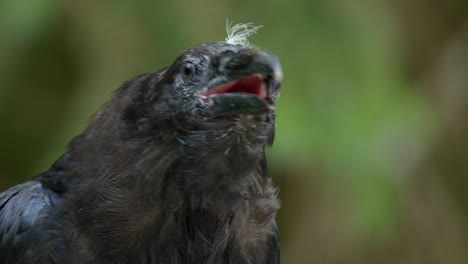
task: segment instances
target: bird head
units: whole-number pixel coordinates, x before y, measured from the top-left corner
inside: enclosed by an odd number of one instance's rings
[[[223,42],[198,45],[186,51],[176,59],[174,63],[161,74],[160,79],[157,83],[159,90],[158,95],[152,104],[155,115],[167,117],[178,124],[182,123],[196,125],[200,122],[204,122],[223,119],[232,121],[244,118],[255,118],[259,119],[273,113],[278,95],[282,73],[279,61],[274,54],[250,46]],[[168,110],[171,114],[167,116]]]

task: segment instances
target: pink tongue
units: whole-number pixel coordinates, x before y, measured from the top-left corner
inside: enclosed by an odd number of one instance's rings
[[[203,96],[209,96],[214,94],[231,93],[242,92],[254,94],[258,96],[263,99],[266,99],[267,95],[266,87],[263,82],[263,78],[261,74],[252,74],[245,77],[226,83],[210,88]]]

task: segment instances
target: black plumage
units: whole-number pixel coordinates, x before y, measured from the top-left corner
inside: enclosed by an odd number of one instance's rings
[[[278,96],[281,71],[279,62],[273,54],[245,45],[220,42],[200,45],[186,51],[170,66],[155,73],[143,74],[125,83],[107,103],[97,112],[87,128],[70,142],[65,153],[46,171],[24,183],[13,187],[0,194],[0,263],[233,263],[279,263],[279,243],[275,217],[279,204],[270,180],[265,155],[265,147],[272,144],[274,135],[274,107]]]

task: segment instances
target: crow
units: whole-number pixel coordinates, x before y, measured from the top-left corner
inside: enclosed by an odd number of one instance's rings
[[[272,186],[264,150],[273,143],[275,127],[275,110],[282,74],[280,63],[275,55],[233,38],[223,41],[198,45],[185,51],[170,66],[156,72],[140,75],[122,85],[111,99],[94,116],[85,130],[69,142],[65,153],[52,164],[50,168],[24,183],[14,186],[0,194],[0,263],[133,263],[184,264],[188,263],[273,264],[280,262],[279,239],[275,216],[280,207],[276,188]]]

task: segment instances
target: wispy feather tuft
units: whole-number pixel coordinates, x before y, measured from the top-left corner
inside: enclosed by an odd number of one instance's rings
[[[231,22],[227,20],[226,21],[226,26],[227,38],[225,39],[226,43],[238,45],[243,45],[252,47],[256,47],[248,42],[248,37],[256,33],[258,29],[262,28],[264,26],[255,26],[252,22],[246,23],[240,23],[233,25],[232,20]]]

